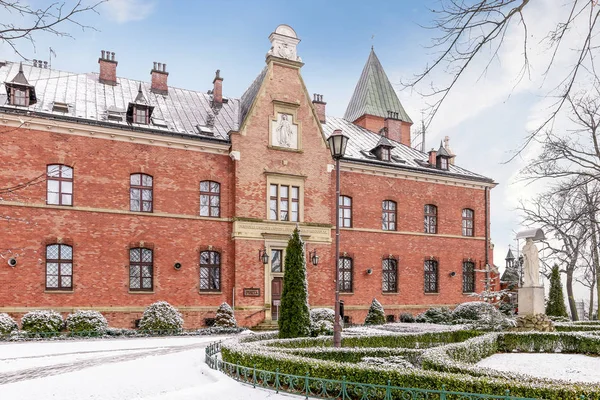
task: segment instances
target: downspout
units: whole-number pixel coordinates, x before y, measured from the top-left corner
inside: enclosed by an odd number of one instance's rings
[[[485,212],[485,290],[488,291],[490,290],[490,271],[488,250],[489,248],[489,210],[488,206],[489,196],[488,187],[484,188]]]

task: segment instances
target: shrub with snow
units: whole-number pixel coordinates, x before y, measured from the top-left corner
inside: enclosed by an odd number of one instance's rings
[[[71,334],[94,335],[101,335],[105,333],[108,327],[108,323],[104,316],[99,311],[85,310],[79,310],[74,313],[68,315],[66,319],[66,327]]]
[[[335,315],[334,310],[325,308],[315,308],[310,311],[310,326],[311,336],[315,337],[325,335],[333,335],[334,317]]]
[[[385,312],[383,306],[374,298],[370,307],[364,324],[367,325],[378,325],[385,324],[386,320]]]
[[[184,323],[182,316],[175,307],[164,301],[159,301],[147,307],[142,316],[139,326],[140,331],[168,332],[171,333],[181,331]]]
[[[219,307],[216,313],[214,327],[218,327],[233,328],[237,327],[237,322],[234,315],[233,309],[224,301]]]
[[[5,313],[0,313],[0,335],[8,335],[14,331],[18,331],[18,326],[15,320],[7,314]]]
[[[445,307],[440,308],[431,308],[427,310],[423,313],[418,315],[415,320],[416,322],[421,323],[447,324],[449,324],[452,322],[452,314],[450,310]]]
[[[63,329],[64,323],[61,315],[57,312],[53,310],[37,310],[26,313],[22,318],[21,323],[22,329],[27,332],[33,334],[46,334],[50,335],[59,333]]]
[[[495,306],[486,302],[477,301],[459,304],[451,314],[453,323],[457,324],[472,323],[476,329],[499,331],[514,326],[514,321],[495,308]]]
[[[399,315],[399,321],[405,323],[414,323],[415,321],[415,317],[410,313],[404,312]]]

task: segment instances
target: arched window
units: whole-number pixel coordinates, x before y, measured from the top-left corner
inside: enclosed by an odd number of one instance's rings
[[[352,198],[348,196],[340,196],[339,201],[339,217],[340,227],[348,228],[352,227]]]
[[[129,289],[133,291],[151,291],[153,288],[153,250],[146,248],[132,248],[130,251],[130,278]]]
[[[46,246],[46,290],[72,290],[73,286],[73,281],[72,277],[73,271],[73,251],[71,246],[62,244],[51,244]]]
[[[435,234],[437,233],[437,206],[430,204],[426,204],[424,207],[424,233]]]
[[[467,260],[468,261],[463,261],[463,293],[475,293],[475,263]]]
[[[393,293],[397,292],[398,286],[398,274],[397,261],[394,257],[389,257],[382,260],[382,277],[383,275],[382,291],[385,293]]]
[[[396,202],[389,200],[385,200],[382,204],[382,230],[395,231],[396,229]]]
[[[140,212],[153,212],[153,178],[152,176],[140,173],[131,174],[130,179],[130,210]]]
[[[200,253],[200,291],[221,291],[221,270],[220,253],[213,251],[204,251]]]
[[[474,236],[474,211],[471,209],[466,208],[462,210],[462,235],[471,237]]]
[[[435,260],[425,260],[424,265],[424,289],[425,293],[438,293],[438,262]]]
[[[212,181],[200,181],[200,216],[220,217],[220,184],[216,182]]]
[[[340,292],[353,292],[353,262],[352,258],[348,257],[339,257],[339,288]]]
[[[73,169],[69,166],[57,164],[47,165],[47,204],[55,205],[72,206],[73,202]]]

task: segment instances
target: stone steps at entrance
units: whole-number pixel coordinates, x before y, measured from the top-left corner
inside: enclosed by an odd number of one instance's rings
[[[256,331],[268,331],[279,330],[278,326],[277,321],[264,321],[259,324],[251,328],[251,330]]]

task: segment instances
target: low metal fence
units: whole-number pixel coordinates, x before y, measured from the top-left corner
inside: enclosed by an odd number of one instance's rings
[[[409,400],[470,400],[483,399],[506,400],[535,400],[535,399],[511,396],[509,390],[505,391],[504,395],[493,395],[448,391],[442,386],[441,390],[422,389],[393,386],[389,380],[386,385],[369,384],[346,381],[345,377],[339,380],[335,380],[312,377],[307,373],[305,376],[285,374],[278,371],[267,371],[251,367],[242,366],[223,361],[218,357],[221,350],[221,342],[214,342],[207,346],[205,353],[205,362],[211,368],[226,374],[237,381],[257,387],[275,390],[277,393],[282,392],[304,395],[306,399],[310,397],[317,398],[351,400],[390,400],[394,399]],[[582,395],[581,400],[586,399]]]

